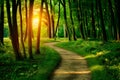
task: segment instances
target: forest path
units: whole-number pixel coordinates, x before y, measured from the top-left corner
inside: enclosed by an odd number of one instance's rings
[[[45,43],[45,45],[50,47],[57,51],[61,55],[62,59],[62,60],[59,67],[57,68],[53,74],[53,78],[52,76],[51,80],[91,80],[91,73],[87,65],[87,63],[84,57],[80,56],[75,53],[61,48],[54,46],[56,43],[52,42],[53,43]]]

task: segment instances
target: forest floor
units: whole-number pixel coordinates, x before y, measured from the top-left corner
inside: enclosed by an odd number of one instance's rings
[[[87,62],[84,57],[80,56],[79,55],[75,53],[61,48],[54,46],[56,43],[54,42],[49,42],[51,43],[46,43],[44,44],[52,48],[58,52],[59,52],[60,56],[61,54],[62,59],[60,64],[56,70],[55,70],[51,79],[52,80],[91,80],[91,71],[89,70]]]

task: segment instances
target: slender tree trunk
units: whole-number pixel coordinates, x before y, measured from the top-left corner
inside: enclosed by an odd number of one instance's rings
[[[28,48],[29,58],[32,59],[33,59],[32,50],[32,22],[33,14],[33,10],[34,0],[30,0],[29,5],[29,21],[28,34],[29,32],[28,39]]]
[[[98,1],[98,5],[100,14],[101,26],[102,31],[103,41],[107,42],[105,41],[107,41],[107,36],[106,32],[105,27],[103,16],[102,6],[101,5],[101,1],[100,0],[96,0]]]
[[[12,24],[11,17],[10,8],[10,4],[9,0],[6,0],[6,5],[7,11],[8,23],[9,28],[10,32],[10,38],[12,38],[12,32],[13,34],[12,29]]]
[[[54,12],[52,4],[52,0],[50,0],[50,10],[51,16],[51,20],[52,32],[53,38],[55,37],[54,33],[55,34],[54,26],[55,28],[54,21]]]
[[[44,0],[42,0],[41,2],[40,9],[39,15],[40,13],[39,18],[39,22],[38,26],[37,37],[36,50],[36,54],[40,54],[40,40],[41,36],[40,38],[41,30],[42,19],[43,7]]]
[[[71,36],[68,26],[67,20],[66,9],[66,2],[67,1],[63,0],[63,2],[64,14],[65,26],[69,40],[70,42],[71,40]]]
[[[108,0],[108,6],[109,6],[109,9],[111,14],[111,24],[112,24],[112,30],[111,31],[114,36],[114,39],[117,40],[117,28],[116,29],[115,18],[114,17],[113,7],[112,6],[111,0]],[[112,31],[112,30],[114,30]],[[114,31],[114,32],[113,32]]]
[[[26,40],[28,33],[28,11],[27,4],[27,0],[25,0],[25,9],[26,13],[25,11],[26,23],[26,29],[24,38],[24,42]]]
[[[48,27],[49,33],[48,31],[49,35],[48,33],[50,39],[51,37],[51,25],[50,16],[48,8],[48,4],[46,0],[45,1],[45,5],[47,14],[48,20]]]
[[[78,1],[78,5],[77,3],[78,6],[77,11],[77,15],[79,26],[80,30],[80,34],[83,40],[84,39],[85,39],[83,28],[82,17],[82,13],[79,0]]]
[[[87,30],[86,25],[86,21],[85,16],[86,18],[86,12],[84,8],[83,10],[84,7],[83,6],[85,5],[81,4],[81,10],[80,8],[82,22],[83,26],[82,25],[83,29],[83,34],[85,39],[87,39]]]
[[[26,58],[25,45],[24,46],[23,34],[23,28],[22,24],[23,26],[22,17],[21,4],[21,0],[19,0],[19,9],[20,21],[20,26],[21,38],[21,42],[23,50],[24,58]]]
[[[56,37],[58,26],[59,26],[60,14],[60,0],[59,2],[59,6],[58,17],[57,23],[54,35],[55,35],[55,41],[56,39],[57,35]]]
[[[95,7],[96,15],[95,16],[97,25],[96,23],[96,25],[99,30],[97,30],[97,38],[100,39],[101,39],[101,32],[100,23],[99,16],[99,12],[98,1],[96,0],[95,3]]]
[[[76,37],[74,24],[72,13],[71,1],[69,0],[68,0],[69,4],[70,15],[71,23],[72,21],[72,26],[73,38],[76,42],[77,38]]]
[[[3,42],[4,38],[3,40],[4,36],[4,0],[2,0],[0,4],[0,44],[4,45],[4,40]]]
[[[117,39],[120,40],[120,3],[119,5],[120,1],[118,0],[113,0],[115,1],[115,5],[117,14],[118,19],[117,17],[118,22],[117,20],[117,27],[118,25],[117,29],[117,33],[118,31],[117,35]]]
[[[96,29],[95,24],[94,11],[94,5],[92,1],[91,13],[92,11],[92,28],[93,38],[96,38]]]

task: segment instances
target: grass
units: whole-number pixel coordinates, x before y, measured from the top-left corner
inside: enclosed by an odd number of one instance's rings
[[[60,61],[61,60],[60,56],[57,52],[50,48],[43,46],[41,48],[41,54],[39,55],[35,55],[34,53],[34,60],[29,60],[27,59],[23,61],[16,61],[14,57],[13,50],[12,48],[9,40],[5,40],[5,45],[7,46],[4,46],[0,47],[0,80],[47,80],[49,79],[51,74],[56,67]],[[7,44],[9,45],[6,45]]]
[[[41,42],[43,43],[54,42],[64,42],[68,41],[68,38],[55,38],[57,39],[51,38],[52,39],[46,38],[41,38]]]
[[[120,43],[118,42],[108,42],[104,43],[100,41],[90,41],[78,40],[78,41],[62,42],[57,44],[57,46],[64,48],[71,51],[75,52],[80,55],[85,57],[88,62],[88,65],[90,69],[92,72],[92,80],[120,80],[120,57],[119,59],[120,53]]]

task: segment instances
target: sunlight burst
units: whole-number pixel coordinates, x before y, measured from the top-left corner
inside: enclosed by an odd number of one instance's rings
[[[39,23],[39,17],[34,17],[32,23],[33,21],[33,28],[37,28]]]

